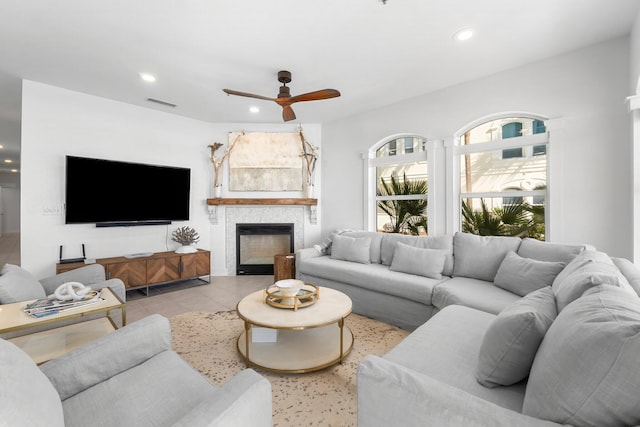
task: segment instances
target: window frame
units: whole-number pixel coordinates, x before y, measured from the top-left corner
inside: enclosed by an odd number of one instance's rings
[[[462,200],[470,198],[536,197],[544,196],[545,200],[545,240],[549,242],[551,216],[550,187],[551,175],[550,162],[551,140],[549,128],[543,133],[506,138],[464,145],[462,142],[466,133],[475,128],[490,121],[512,118],[516,119],[520,118],[538,120],[545,123],[550,119],[541,115],[532,113],[511,111],[482,117],[470,123],[455,133],[447,163],[450,167],[452,172],[448,174],[448,199],[447,232],[453,233],[462,230],[462,217],[461,210]],[[546,146],[546,190],[515,190],[484,192],[462,192],[461,185],[461,157],[467,154],[498,152],[502,153],[504,150],[521,148],[524,156],[533,155],[533,147],[542,145]]]

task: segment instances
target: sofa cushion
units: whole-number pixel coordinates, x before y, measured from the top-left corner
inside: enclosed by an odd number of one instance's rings
[[[401,242],[405,244],[421,248],[430,249],[439,249],[448,251],[442,274],[448,276],[452,276],[454,263],[453,256],[453,239],[451,235],[431,236],[412,236],[393,233],[384,233],[381,244],[381,263],[388,266],[392,263],[396,248],[397,243]]]
[[[638,296],[635,292],[624,276],[613,263],[613,261],[605,254],[600,252],[588,250],[575,259],[583,258],[578,267],[573,270],[561,281],[555,280],[552,288],[556,297],[556,303],[559,312],[563,310],[568,304],[581,297],[586,290],[599,285],[604,284],[620,287],[629,293]]]
[[[331,258],[365,264],[370,264],[370,252],[371,238],[367,237],[358,238],[340,235],[336,235],[333,240],[332,247]]]
[[[393,362],[494,403],[500,406],[520,412],[524,396],[525,384],[521,383],[514,385],[490,389],[479,384],[475,377],[478,355],[484,334],[496,316],[466,307],[454,305],[448,307],[437,313],[428,321],[413,332],[384,356],[386,360]],[[421,424],[429,424],[423,420]]]
[[[28,355],[10,342],[0,339],[0,379],[0,424],[8,426],[64,426],[63,411],[59,395],[53,386]]]
[[[370,262],[379,264],[381,261],[381,242],[383,237],[385,233],[377,232],[355,231],[348,231],[343,233],[342,235],[357,238],[365,238],[367,237],[371,239],[370,248]]]
[[[30,273],[24,269],[14,265],[6,264],[3,268],[0,277],[0,304],[8,304],[40,298],[44,298],[46,295],[42,286],[38,280]]]
[[[82,427],[88,425],[87,420],[100,420],[100,425],[121,426],[150,426],[173,425],[197,406],[204,400],[212,398],[217,389],[173,351],[165,351],[140,364],[67,399],[63,403],[65,421],[67,427]]]
[[[637,358],[640,353],[640,298],[630,298],[624,289],[603,285],[588,290],[583,297],[573,302],[560,313],[545,336],[533,363],[524,401],[523,414],[564,424],[598,426],[623,425],[639,425],[640,421],[638,386],[640,382],[640,365]]]
[[[523,239],[518,250],[518,255],[527,258],[535,259],[540,261],[557,262],[563,262],[567,264],[575,258],[579,254],[587,248],[585,245],[570,245],[546,242],[527,237]]]
[[[437,284],[433,290],[432,303],[437,308],[442,309],[447,306],[456,304],[474,308],[482,311],[496,315],[506,307],[520,298],[518,295],[494,286],[493,283],[481,280],[462,277],[455,277],[448,280],[445,280]]]
[[[326,279],[335,280],[358,287],[411,300],[431,306],[433,287],[441,281],[421,276],[399,272],[390,271],[389,267],[379,264],[362,264],[333,259],[327,256],[322,256],[307,259],[298,265],[297,269],[299,273]]]
[[[396,271],[423,276],[435,279],[442,279],[442,273],[448,252],[446,250],[428,249],[420,248],[408,245],[399,241],[389,270]]]
[[[552,289],[548,286],[532,292],[503,310],[491,324],[484,336],[479,352],[476,378],[483,385],[489,387],[514,384],[526,378],[529,374],[535,355],[544,336],[557,315],[555,300]]]
[[[465,233],[456,232],[453,238],[454,256],[454,263],[453,276],[465,277],[488,281],[493,281],[500,265],[506,255],[510,251],[517,251],[520,245],[521,239],[516,237],[494,236],[481,236]]]
[[[519,295],[524,296],[531,292],[544,287],[552,285],[555,278],[565,266],[565,262],[553,262],[541,261],[529,258],[524,258],[511,250],[505,257],[498,270],[494,280],[494,285]]]

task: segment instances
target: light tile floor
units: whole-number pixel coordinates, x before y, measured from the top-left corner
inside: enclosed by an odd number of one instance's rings
[[[127,318],[127,323],[133,322],[156,312],[168,318],[178,314],[194,311],[216,312],[220,311],[233,310],[242,298],[252,292],[265,288],[273,283],[273,275],[242,275],[240,276],[221,276],[211,277],[211,283],[194,280],[168,285],[149,288],[149,296],[144,295],[143,291],[137,290],[128,291],[126,304]]]

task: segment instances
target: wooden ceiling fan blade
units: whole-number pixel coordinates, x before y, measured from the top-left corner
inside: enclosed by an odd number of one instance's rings
[[[249,93],[237,91],[229,89],[223,89],[223,92],[227,93],[229,95],[233,95],[247,97],[260,99],[267,100],[276,101],[276,99],[260,95]]]
[[[299,95],[297,95],[289,99],[290,103],[306,101],[322,100],[327,99],[333,98],[341,96],[340,91],[333,89],[324,89]]]
[[[285,122],[288,121],[295,120],[296,118],[295,114],[293,110],[290,105],[283,105],[283,119]]]

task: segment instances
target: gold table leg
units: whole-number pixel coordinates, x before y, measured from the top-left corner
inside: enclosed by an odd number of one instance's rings
[[[249,348],[251,339],[250,334],[251,336],[251,324],[247,321],[245,321],[245,363],[247,368],[250,367],[249,354]]]
[[[343,332],[344,322],[344,318],[342,318],[338,321],[340,337],[339,343],[340,341],[340,350],[339,357],[340,357],[339,361],[342,365],[344,355],[343,354]]]

